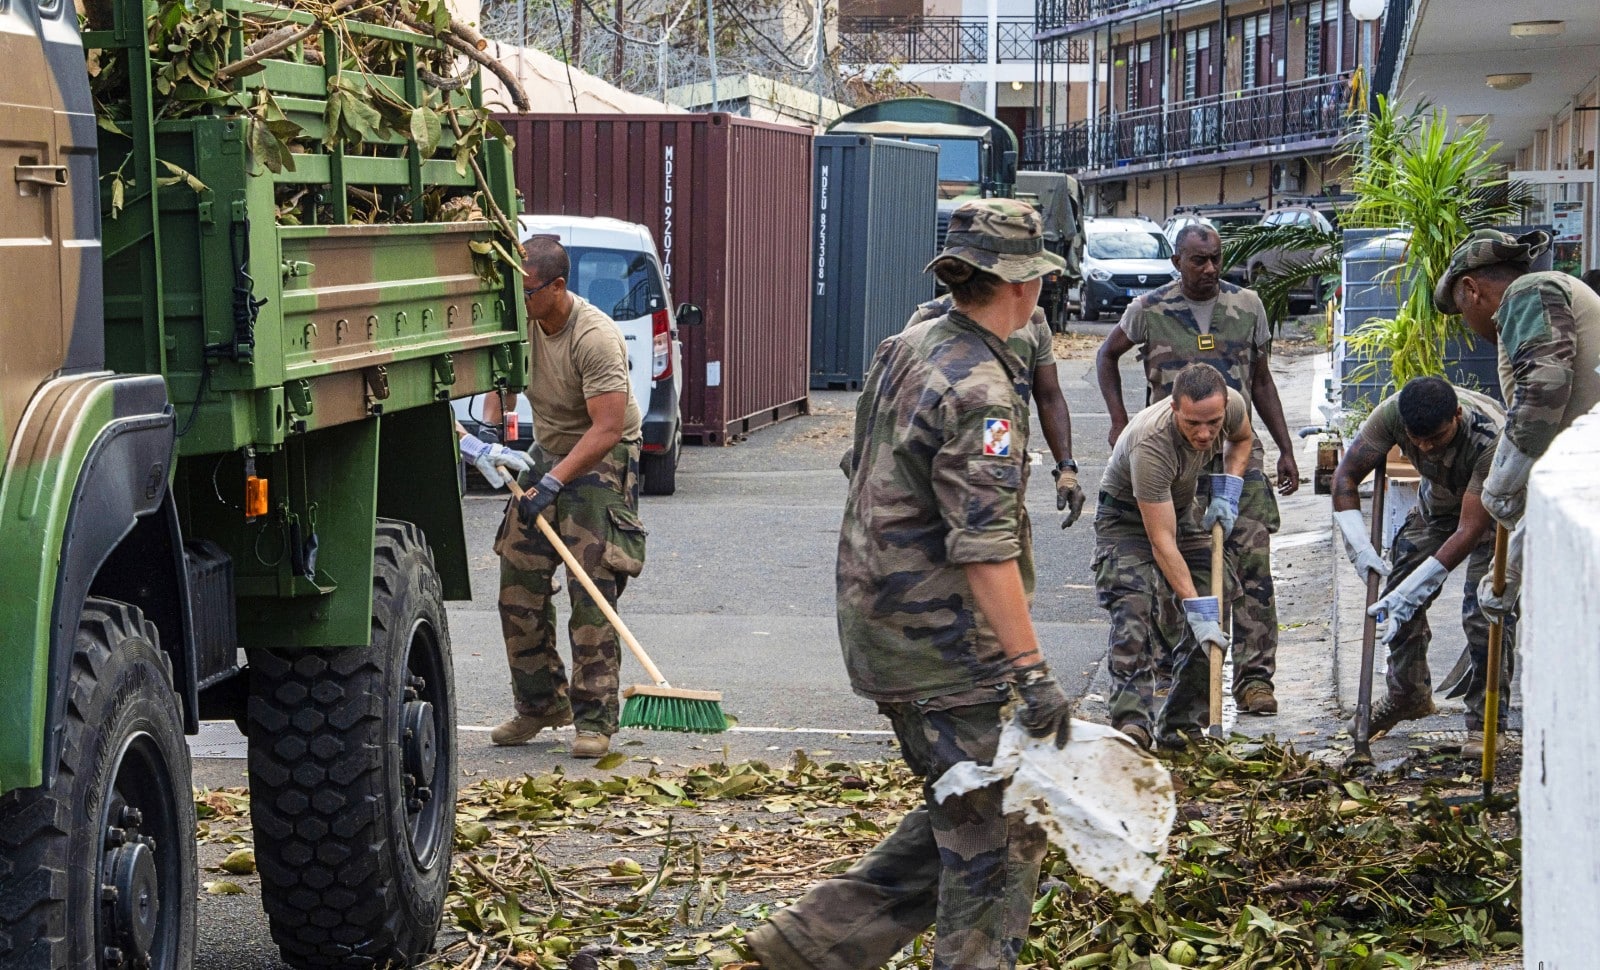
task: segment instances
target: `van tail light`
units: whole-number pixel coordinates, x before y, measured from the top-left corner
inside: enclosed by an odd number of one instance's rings
[[[671,376],[672,361],[671,352],[670,317],[665,308],[652,312],[652,357],[653,361],[652,376],[654,380],[660,380]]]

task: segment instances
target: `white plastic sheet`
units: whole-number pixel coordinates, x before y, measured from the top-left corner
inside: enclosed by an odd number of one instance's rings
[[[1007,814],[1022,813],[1027,820],[1041,827],[1079,873],[1090,877],[1110,889],[1147,902],[1162,874],[1167,841],[1176,816],[1176,797],[1170,774],[1162,764],[1121,733],[1105,725],[1073,720],[1071,739],[1059,750],[1051,740],[1034,740],[1013,720],[1005,727],[992,766],[965,761],[952,767],[933,784],[937,801],[1009,779],[1003,803]]]

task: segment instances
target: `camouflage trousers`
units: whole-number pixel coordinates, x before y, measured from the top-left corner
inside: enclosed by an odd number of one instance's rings
[[[1011,699],[1009,684],[913,703],[879,705],[890,719],[908,767],[925,779],[925,804],[907,814],[895,831],[848,870],[814,887],[794,905],[774,913],[770,921],[744,938],[765,970],[866,970],[881,967],[932,925],[935,929],[934,970],[1003,970],[1014,967],[1027,937],[1046,841],[1039,829],[1001,811],[1005,786],[996,784],[936,803],[930,787],[952,765],[965,761],[991,763],[1001,734],[1003,700]]]
[[[566,580],[572,607],[568,630],[573,655],[570,684],[556,642],[556,611],[552,595],[553,577],[562,559],[534,524],[521,522],[516,500],[509,502],[494,549],[501,559],[498,607],[510,670],[516,710],[520,715],[570,717],[577,729],[612,736],[618,728],[620,649],[618,636],[587,591],[570,574]],[[621,443],[587,474],[564,486],[552,507],[554,528],[612,607],[616,606],[628,579],[642,572],[646,537],[637,514],[639,444]],[[534,448],[534,468],[522,476],[521,485],[531,488],[559,459]]]
[[[1112,725],[1120,728],[1131,723],[1145,727],[1155,737],[1172,740],[1178,732],[1203,733],[1209,722],[1209,657],[1192,635],[1182,611],[1182,604],[1155,561],[1148,539],[1143,536],[1108,536],[1099,524],[1102,517],[1119,515],[1103,504],[1097,517],[1097,540],[1094,561],[1098,603],[1111,614],[1107,663],[1113,684],[1110,705]],[[1200,595],[1211,595],[1211,553],[1209,540],[1199,536],[1180,536],[1179,548],[1188,565],[1193,583]],[[1153,719],[1155,670],[1159,659],[1170,658],[1173,683],[1157,718]],[[1228,560],[1225,593],[1237,616],[1241,592]]]
[[[1242,600],[1234,614],[1232,627],[1233,693],[1242,704],[1244,689],[1251,683],[1273,684],[1279,629],[1270,554],[1270,537],[1279,529],[1280,517],[1273,486],[1265,472],[1263,455],[1258,445],[1253,451],[1244,482],[1238,518],[1232,531],[1225,541],[1225,550],[1238,578]],[[1201,515],[1209,499],[1209,478],[1202,477],[1197,486],[1197,504]]]
[[[1480,580],[1493,567],[1493,530],[1489,530],[1467,559],[1461,620],[1466,637],[1471,669],[1464,697],[1467,708],[1466,725],[1469,730],[1482,729],[1487,666],[1489,621],[1478,606],[1477,590]],[[1385,687],[1392,696],[1432,692],[1431,673],[1427,656],[1432,634],[1426,612],[1439,595],[1438,591],[1402,626],[1390,644]],[[1393,572],[1385,581],[1383,592],[1385,596],[1427,559],[1433,557],[1459,526],[1455,512],[1432,516],[1420,506],[1412,509],[1389,550]],[[1500,701],[1501,724],[1509,708],[1510,678],[1514,670],[1516,615],[1511,615],[1505,623],[1502,636],[1502,671]]]

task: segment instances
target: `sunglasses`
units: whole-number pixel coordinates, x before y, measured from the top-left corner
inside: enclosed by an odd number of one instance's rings
[[[533,288],[524,288],[525,299],[530,299],[536,294],[545,288],[551,285],[563,277],[555,277]]]

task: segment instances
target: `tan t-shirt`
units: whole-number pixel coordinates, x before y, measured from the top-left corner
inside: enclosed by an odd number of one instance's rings
[[[1230,387],[1227,392],[1227,402],[1222,432],[1207,450],[1195,450],[1179,432],[1171,405],[1164,401],[1153,404],[1135,415],[1119,438],[1103,478],[1101,488],[1122,503],[1171,501],[1179,517],[1181,531],[1198,531],[1198,521],[1190,522],[1198,478],[1209,471],[1213,458],[1222,452],[1223,441],[1236,435],[1247,418],[1244,398]]]
[[[526,392],[533,414],[534,432],[538,443],[548,454],[566,455],[592,424],[586,405],[588,399],[602,394],[620,392],[627,394],[622,442],[639,441],[643,421],[630,387],[625,339],[614,321],[590,303],[574,294],[574,305],[563,329],[550,336],[533,320],[528,327],[531,358],[530,382]]]

